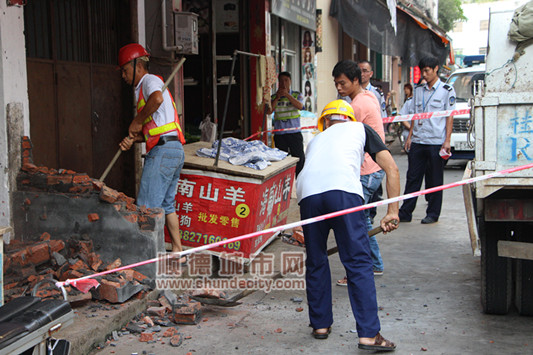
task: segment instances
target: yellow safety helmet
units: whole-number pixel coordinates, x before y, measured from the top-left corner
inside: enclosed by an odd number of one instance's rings
[[[325,126],[324,121],[326,116],[333,115],[341,115],[346,117],[346,121],[348,121],[348,118],[353,121],[356,121],[353,110],[352,106],[342,99],[332,101],[325,106],[317,123],[317,127],[319,131],[323,131]]]

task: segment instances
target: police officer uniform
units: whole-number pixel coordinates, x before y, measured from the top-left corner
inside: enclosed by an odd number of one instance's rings
[[[411,145],[408,157],[408,168],[405,189],[405,194],[419,191],[425,174],[427,188],[443,185],[443,177],[444,161],[439,154],[441,148],[446,138],[446,127],[447,117],[439,117],[412,121],[412,130]],[[450,110],[455,109],[455,92],[453,87],[442,82],[438,79],[431,88],[426,84],[415,86],[412,100],[407,100],[399,114],[409,114]],[[442,190],[428,195],[428,206],[426,210],[426,218],[422,219],[422,223],[431,223],[438,220],[441,211],[442,201]],[[404,201],[400,209],[400,221],[411,221],[413,212],[416,206],[417,198],[413,198]]]

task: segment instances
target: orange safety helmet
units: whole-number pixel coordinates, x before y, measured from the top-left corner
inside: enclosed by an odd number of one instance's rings
[[[118,58],[119,66],[121,67],[134,59],[139,58],[144,56],[149,57],[150,55],[145,49],[144,47],[139,44],[135,43],[131,43],[124,46],[120,48]]]

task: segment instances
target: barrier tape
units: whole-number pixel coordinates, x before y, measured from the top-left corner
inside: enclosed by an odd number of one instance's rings
[[[167,260],[172,257],[177,258],[223,245],[259,236],[263,234],[281,231],[309,224],[375,207],[382,206],[423,195],[488,179],[502,176],[523,170],[533,168],[533,163],[519,166],[484,175],[439,186],[388,199],[338,211],[323,215],[255,232],[246,234],[232,238],[190,249],[180,252],[170,253],[162,257],[154,258],[114,269],[75,279],[68,279],[62,282],[57,282],[56,286],[62,289],[64,286],[71,285],[86,293],[93,286],[97,287],[98,281],[93,278],[120,271],[152,263],[162,260]]]
[[[450,110],[430,112],[419,113],[404,115],[392,116],[383,118],[383,123],[388,123],[408,121],[424,119],[443,117],[463,115],[471,113],[468,107],[467,109],[454,110]]]
[[[260,131],[255,133],[248,137],[244,139],[245,141],[250,140],[250,139],[262,134],[265,133],[273,132],[290,131],[299,130],[297,131],[304,130],[313,129],[317,129],[317,127],[315,124],[314,126],[296,127],[280,129],[276,129],[264,131]]]
[[[383,123],[390,123],[411,121],[424,119],[445,117],[452,116],[464,115],[470,113],[470,108],[467,109],[439,111],[413,114],[392,116],[387,117],[383,118]],[[278,132],[285,131],[297,131],[313,129],[317,129],[317,126],[307,126],[303,127],[297,127],[280,129],[276,129],[264,131],[257,132],[248,137],[244,139],[246,141],[264,133]]]

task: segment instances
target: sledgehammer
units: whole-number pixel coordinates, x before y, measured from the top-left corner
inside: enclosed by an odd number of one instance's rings
[[[102,183],[120,156],[122,152],[123,151],[119,148],[117,152],[107,167],[102,175],[98,180]],[[161,90],[163,93],[170,83],[171,83],[178,71],[181,67],[186,59],[187,58],[182,58],[178,63],[171,74],[167,80],[164,84]]]

